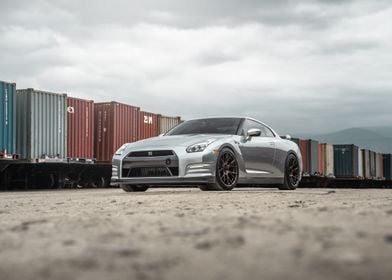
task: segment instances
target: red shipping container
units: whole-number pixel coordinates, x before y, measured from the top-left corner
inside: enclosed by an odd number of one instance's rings
[[[158,115],[156,114],[143,111],[140,111],[139,126],[139,140],[157,136],[159,135]]]
[[[87,100],[70,97],[67,97],[67,157],[73,158],[77,158],[92,159],[94,156],[94,151],[93,147],[94,143],[94,102],[91,100]]]
[[[308,140],[304,140],[300,139],[299,142],[299,147],[301,152],[303,163],[303,172],[309,174],[309,155],[308,150],[309,142]]]
[[[114,102],[109,102],[105,103],[94,103],[94,111],[95,119],[94,118],[95,131],[94,154],[98,161],[111,161],[115,151],[125,143],[134,142],[138,140],[138,136],[139,116],[140,108],[125,104]]]

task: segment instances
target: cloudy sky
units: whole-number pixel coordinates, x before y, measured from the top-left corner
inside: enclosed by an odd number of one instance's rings
[[[392,119],[392,1],[343,1],[213,0],[145,0],[141,1],[125,0],[100,1],[96,0],[71,1],[67,0],[1,0],[0,35],[0,80],[16,82],[18,88],[30,87],[57,92],[65,92],[72,96],[103,101],[114,100],[139,106],[148,111],[188,118],[209,115],[248,115],[264,121],[281,133],[310,132],[326,132],[356,126],[391,125]]]

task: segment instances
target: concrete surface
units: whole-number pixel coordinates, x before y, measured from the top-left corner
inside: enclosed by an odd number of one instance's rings
[[[392,190],[361,190],[299,189],[290,193],[273,189],[241,189],[231,192],[202,192],[197,189],[155,189],[142,193],[126,193],[119,189],[86,190],[34,191],[26,192],[0,192],[0,279],[7,279],[230,279],[392,279]]]

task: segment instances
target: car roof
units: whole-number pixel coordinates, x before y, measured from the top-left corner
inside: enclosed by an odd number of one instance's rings
[[[259,123],[265,126],[271,130],[274,134],[276,137],[280,138],[280,136],[276,133],[274,129],[273,129],[268,125],[258,120],[251,117],[243,116],[210,116],[206,117],[202,117],[189,119],[190,120],[209,119],[224,118],[231,118],[242,119],[246,119],[254,121]]]

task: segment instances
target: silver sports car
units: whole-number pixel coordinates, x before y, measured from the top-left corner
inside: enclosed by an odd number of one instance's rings
[[[132,143],[125,144],[113,155],[112,178],[112,184],[121,186],[124,191],[146,191],[150,186],[179,185],[189,185],[198,186],[203,190],[226,191],[238,186],[272,185],[284,190],[295,190],[301,180],[302,168],[302,157],[297,144],[287,139],[283,139],[272,129],[263,123],[251,118],[233,117],[214,117],[212,118],[194,119],[181,123],[166,134]]]

